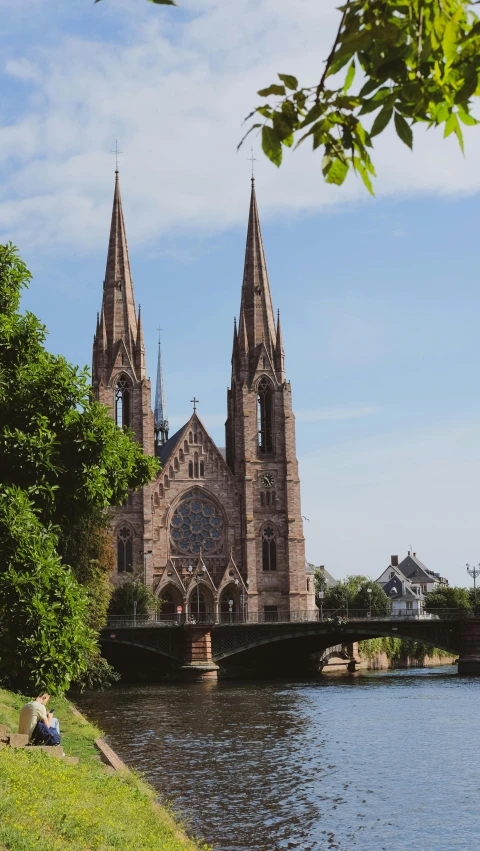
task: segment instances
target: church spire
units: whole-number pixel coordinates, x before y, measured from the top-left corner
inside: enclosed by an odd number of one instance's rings
[[[275,352],[275,364],[278,378],[281,384],[285,381],[285,373],[284,360],[285,356],[284,351],[280,319],[280,311],[278,310],[276,341]]]
[[[244,318],[245,324],[245,331],[248,343],[250,372],[252,373],[255,368],[258,355],[258,346],[264,343],[270,358],[274,354],[276,335],[275,323],[265,257],[256,198],[254,177],[252,180],[252,185],[246,246],[245,261],[241,303],[241,314]]]
[[[168,440],[169,426],[166,411],[164,391],[163,375],[161,353],[161,340],[159,331],[158,350],[157,373],[155,400],[154,422],[157,445],[163,445]]]
[[[137,372],[137,376],[140,381],[146,377],[146,355],[142,321],[141,316],[141,309],[139,304],[137,326],[137,335],[135,343],[135,353],[136,359],[135,364]]]
[[[103,310],[106,326],[109,347],[113,348],[118,342],[123,341],[131,358],[137,334],[137,325],[133,287],[131,276],[125,227],[120,190],[118,169],[115,174],[115,185],[110,234],[104,285]]]

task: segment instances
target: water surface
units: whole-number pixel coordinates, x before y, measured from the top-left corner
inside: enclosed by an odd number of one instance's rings
[[[458,677],[455,667],[336,676],[298,682],[229,682],[126,687],[80,697],[79,706],[106,732],[108,742],[129,765],[140,770],[161,795],[169,800],[193,833],[211,843],[217,851],[280,851],[284,849],[358,851],[409,851],[451,851],[480,848],[479,792],[480,679]]]

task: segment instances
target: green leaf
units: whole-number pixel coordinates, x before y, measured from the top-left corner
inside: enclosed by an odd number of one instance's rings
[[[473,116],[471,116],[459,103],[458,108],[458,114],[461,121],[466,125],[470,126],[474,126],[479,123]]]
[[[344,181],[347,175],[349,168],[348,163],[339,159],[335,159],[331,164],[326,172],[325,179],[327,183],[332,183],[340,186]]]
[[[472,69],[466,77],[463,85],[459,91],[455,94],[455,103],[467,103],[469,100],[476,90],[478,82],[478,73],[476,69]]]
[[[351,58],[353,54],[353,51],[349,50],[346,54],[335,59],[332,63],[328,71],[327,76],[331,76],[338,72]]]
[[[273,128],[277,137],[281,141],[283,141],[292,135],[292,123],[284,113],[278,112],[273,112],[272,118]]]
[[[262,128],[262,148],[267,157],[278,167],[279,167],[282,161],[282,150],[281,143],[274,130],[269,126],[267,125]]]
[[[268,87],[257,92],[259,96],[263,97],[267,97],[270,95],[285,95],[286,93],[285,87],[277,84],[273,84]]]
[[[390,121],[393,113],[393,108],[384,107],[376,117],[373,123],[372,127],[370,131],[370,137],[375,136],[381,133],[386,127]]]
[[[260,123],[254,123],[256,124],[252,125],[242,138],[238,144],[237,147],[237,151],[239,150],[245,140],[248,136],[253,130],[262,126]]]
[[[464,11],[460,8],[449,21],[445,29],[442,45],[447,61],[449,61],[453,59],[457,53],[458,49],[459,17],[459,12],[460,14]]]
[[[395,112],[394,121],[397,134],[402,141],[411,149],[413,148],[413,133],[411,127],[400,113]]]
[[[362,98],[369,94],[373,91],[379,87],[380,83],[376,80],[370,79],[365,84],[360,91],[359,96]]]
[[[351,86],[354,78],[356,69],[355,60],[352,60],[347,73],[344,84],[343,89],[343,93],[347,93]]]
[[[280,80],[284,83],[287,88],[294,90],[298,89],[298,82],[296,78],[292,75],[284,74],[279,73],[278,76]]]
[[[451,113],[447,121],[446,122],[444,134],[444,138],[446,138],[453,132],[455,132],[458,125],[458,119],[456,113]]]
[[[367,171],[363,166],[358,166],[358,170],[364,184],[371,195],[374,196],[374,190]]]

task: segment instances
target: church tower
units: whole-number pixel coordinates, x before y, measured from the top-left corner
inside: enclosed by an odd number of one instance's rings
[[[92,384],[95,399],[105,405],[118,426],[132,429],[145,454],[154,455],[154,422],[151,407],[151,393],[150,382],[146,375],[145,347],[140,309],[136,312],[119,181],[119,173],[116,169],[113,206],[101,311],[97,318],[97,325],[93,343]],[[146,531],[151,520],[151,498],[148,486],[129,497],[128,503],[114,511],[114,536],[116,543],[118,574],[143,574],[144,552],[150,549]]]
[[[235,477],[243,502],[244,569],[248,579],[249,612],[264,612],[266,618],[276,619],[277,612],[306,611],[314,608],[314,594],[305,570],[305,551],[300,501],[300,485],[295,443],[295,427],[290,383],[285,378],[284,355],[280,316],[275,320],[268,277],[253,178],[252,184],[239,323],[234,325],[231,385],[227,396],[228,413],[226,432],[227,463]]]

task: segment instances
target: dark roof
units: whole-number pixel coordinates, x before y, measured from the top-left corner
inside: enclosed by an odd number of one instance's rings
[[[417,594],[413,590],[411,584],[407,581],[403,581],[397,576],[393,576],[383,587],[384,591],[390,599],[408,598],[415,599],[423,599],[423,596],[421,592]]]
[[[162,468],[167,463],[172,453],[176,446],[180,436],[185,429],[188,423],[187,422],[171,437],[166,441],[166,443],[160,446],[157,451],[157,455],[162,463]]]
[[[398,569],[402,572],[405,577],[411,581],[420,582],[432,582],[432,577],[435,578],[432,572],[427,570],[426,566],[417,558],[415,556],[409,555],[398,565]]]
[[[334,579],[332,575],[326,570],[324,566],[317,567],[305,559],[306,574],[313,574],[316,569],[321,570],[326,581],[327,588],[331,588],[336,586],[338,584],[338,580]]]

